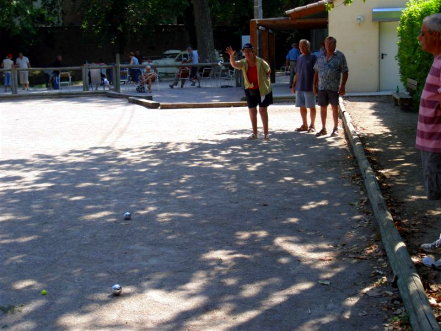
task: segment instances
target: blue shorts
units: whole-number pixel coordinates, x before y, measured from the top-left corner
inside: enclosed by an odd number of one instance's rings
[[[298,107],[314,108],[316,103],[316,98],[313,92],[311,91],[296,91],[295,98],[295,106]]]
[[[11,86],[11,72],[4,72],[4,86]]]

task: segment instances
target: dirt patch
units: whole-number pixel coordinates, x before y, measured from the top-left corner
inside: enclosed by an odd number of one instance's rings
[[[290,106],[271,105],[271,140],[247,141],[249,120],[247,108],[152,110],[120,100],[79,98],[75,99],[15,101],[2,103],[0,129],[5,144],[0,165],[3,184],[0,193],[2,207],[0,244],[2,272],[0,291],[0,327],[12,329],[59,330],[123,329],[128,330],[258,330],[289,329],[325,330],[383,329],[385,319],[401,320],[403,309],[398,290],[391,287],[387,262],[372,221],[360,208],[367,205],[365,195],[350,179],[357,179],[357,168],[343,136],[317,138],[312,134],[293,132],[300,123],[300,115]],[[111,286],[117,283],[123,287],[119,297],[111,296]],[[122,219],[125,211],[132,212],[132,220]]]
[[[413,112],[404,112],[394,105],[392,99],[386,95],[381,97],[347,97],[344,104],[352,118],[354,126],[360,136],[365,148],[365,152],[375,172],[388,207],[394,219],[395,224],[407,246],[428,295],[430,301],[438,320],[441,320],[441,311],[440,307],[441,297],[441,279],[440,272],[430,269],[421,263],[422,258],[427,255],[418,248],[422,242],[431,242],[436,239],[441,231],[441,224],[438,220],[441,213],[437,202],[427,200],[424,191],[419,153],[415,146],[415,137],[418,114]],[[440,255],[433,258],[439,259]]]

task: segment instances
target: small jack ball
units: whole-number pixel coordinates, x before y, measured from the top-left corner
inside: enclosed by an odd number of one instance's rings
[[[47,290],[43,289],[42,291],[41,289],[41,295],[47,295]]]
[[[124,220],[130,220],[131,218],[131,213],[129,212],[125,212],[124,215]]]
[[[117,296],[121,294],[122,288],[119,284],[116,284],[112,286],[112,291],[113,295]]]

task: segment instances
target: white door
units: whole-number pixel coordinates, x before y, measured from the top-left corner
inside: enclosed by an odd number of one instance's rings
[[[380,91],[384,91],[388,90],[395,91],[398,86],[401,92],[403,90],[403,86],[400,81],[398,61],[395,58],[398,51],[397,40],[398,42],[397,29],[399,22],[379,22],[380,46],[380,52],[379,56],[380,66]]]

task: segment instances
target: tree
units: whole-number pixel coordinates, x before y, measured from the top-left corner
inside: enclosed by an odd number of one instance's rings
[[[59,17],[60,19],[61,4],[59,0],[43,0],[39,2],[31,0],[0,0],[0,29],[13,36],[24,35],[29,35],[30,39],[37,33],[37,29],[42,26],[52,26],[60,23]]]
[[[196,34],[197,38],[198,48],[199,55],[203,62],[214,62],[217,60],[215,54],[212,24],[209,5],[207,0],[192,0],[194,12],[196,28]]]
[[[176,17],[188,4],[188,0],[169,0],[165,1],[161,0],[83,0],[82,7],[83,8],[82,15],[83,15],[82,28],[87,31],[94,34],[102,44],[111,44],[115,52],[122,53],[127,43],[130,34],[136,34],[149,29],[153,30],[155,25],[160,24],[174,23]]]

